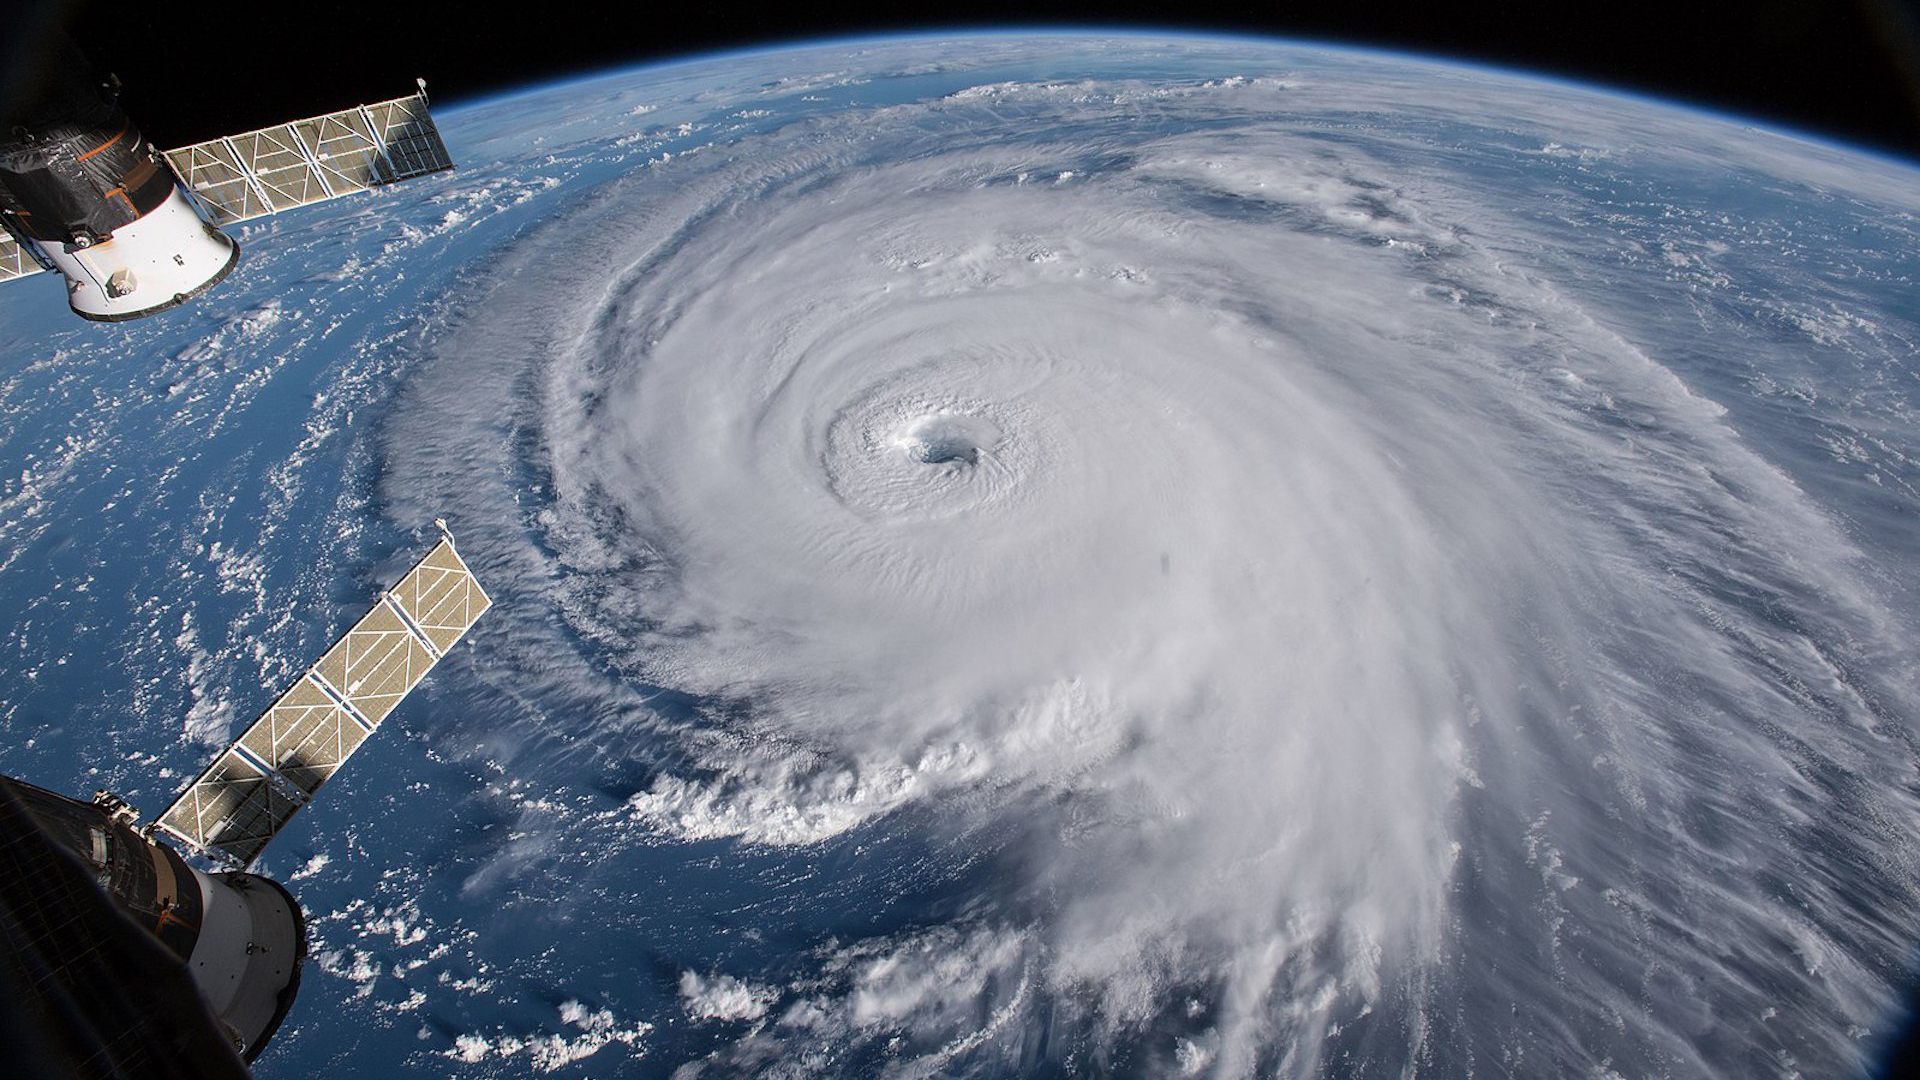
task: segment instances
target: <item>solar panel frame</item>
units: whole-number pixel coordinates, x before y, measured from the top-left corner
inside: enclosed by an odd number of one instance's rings
[[[453,162],[429,112],[424,95],[416,95],[360,107],[361,112],[384,151],[385,166],[380,183],[390,183],[453,168]]]
[[[304,793],[312,795],[336,771],[373,730],[309,676],[296,681],[235,743],[256,760],[276,771]]]
[[[241,160],[239,150],[225,138],[164,152],[165,156],[183,186],[194,195],[217,225],[245,220],[273,212],[270,203]]]
[[[438,658],[384,599],[363,617],[317,662],[312,671],[313,677],[375,727],[419,684]]]
[[[251,863],[294,815],[367,739],[492,604],[446,535],[308,669],[177,797],[156,823],[159,828],[205,854],[243,866]]]
[[[0,281],[11,280],[43,272],[45,268],[29,254],[10,232],[0,229]]]
[[[306,118],[174,149],[164,154],[182,185],[198,199],[218,226],[242,221],[455,167],[422,93]]]
[[[273,782],[272,773],[230,745],[160,818],[159,827],[211,855],[243,865],[250,864],[284,825],[307,801]]]
[[[421,632],[436,651],[443,654],[490,608],[492,602],[451,545],[443,541],[428,553],[389,593],[389,597],[416,630]]]

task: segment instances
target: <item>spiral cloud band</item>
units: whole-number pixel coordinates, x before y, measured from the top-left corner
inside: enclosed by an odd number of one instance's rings
[[[542,714],[644,764],[643,777],[593,827],[800,857],[884,832],[979,871],[941,876],[945,917],[821,930],[799,971],[746,961],[680,978],[694,1021],[730,1025],[707,1069],[926,1073],[998,1062],[1148,1073],[1400,1075],[1402,1065],[1544,1074],[1594,1066],[1622,1075],[1736,1073],[1794,1062],[1810,1076],[1852,1068],[1889,1012],[1914,928],[1912,672],[1898,656],[1913,613],[1849,531],[1718,398],[1742,384],[1678,362],[1715,341],[1710,303],[1691,327],[1672,322],[1674,260],[1575,251],[1590,203],[1504,177],[1504,167],[1572,181],[1595,166],[1542,137],[1534,98],[1503,115],[1518,133],[1476,165],[1436,124],[1484,105],[1481,86],[1409,111],[1400,87],[1271,65],[1246,79],[1021,81],[781,123],[605,179],[500,255],[454,312],[391,422],[387,489],[399,511],[520,525],[469,545],[502,596],[494,617],[539,672]],[[1638,132],[1595,106],[1589,144],[1626,146]]]

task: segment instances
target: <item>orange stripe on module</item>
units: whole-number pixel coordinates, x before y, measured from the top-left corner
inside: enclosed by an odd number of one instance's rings
[[[130,125],[124,128],[108,141],[78,156],[76,161],[85,161],[111,147],[124,138],[130,129]]]
[[[103,198],[119,197],[125,202],[130,210],[138,213],[137,208],[125,191],[124,187],[116,187],[103,194]]]

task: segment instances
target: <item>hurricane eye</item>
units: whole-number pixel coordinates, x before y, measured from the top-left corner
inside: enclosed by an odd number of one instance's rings
[[[927,465],[977,465],[984,450],[989,453],[999,436],[991,424],[981,418],[956,414],[937,413],[920,417],[909,423],[896,440],[895,445],[914,460]]]

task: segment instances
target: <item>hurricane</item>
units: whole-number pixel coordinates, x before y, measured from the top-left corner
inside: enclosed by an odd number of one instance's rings
[[[421,219],[493,238],[446,271],[411,253],[433,229],[389,243],[424,285],[416,323],[392,336],[393,394],[362,396],[372,447],[342,474],[400,528],[446,517],[496,603],[425,739],[475,785],[424,844],[457,869],[413,881],[400,907],[320,924],[324,968],[387,1006],[430,1067],[614,1070],[610,1075],[1669,1076],[1859,1074],[1896,1030],[1920,921],[1916,768],[1913,317],[1896,299],[1917,268],[1912,173],[1707,117],[1511,76],[1264,45],[1017,40],[970,62],[923,44],[812,53],[782,76],[709,90],[695,68],[548,95],[613,120],[543,104],[494,139],[530,139],[536,218],[507,212],[528,173],[484,163]],[[437,985],[403,1004],[408,920],[462,928]],[[542,1009],[458,1004],[513,985]]]
[[[608,720],[675,746],[614,812],[653,838],[804,849],[908,819],[938,847],[992,867],[956,889],[954,918],[849,943],[828,957],[844,992],[799,995],[714,1065],[868,1054],[906,1076],[1035,1050],[1046,1031],[1147,1071],[1358,1075],[1503,1045],[1507,1067],[1579,1060],[1599,1038],[1623,1075],[1766,1060],[1769,1029],[1835,1032],[1792,1051],[1813,1074],[1843,1062],[1907,931],[1851,912],[1856,889],[1886,890],[1910,920],[1916,879],[1893,821],[1911,821],[1912,744],[1897,711],[1903,630],[1846,531],[1684,379],[1615,329],[1593,300],[1509,256],[1556,241],[1481,206],[1482,194],[1359,140],[1340,147],[1284,117],[1303,90],[1274,78],[1166,95],[1128,84],[979,86],[926,103],[803,123],[657,176],[629,176],[503,258],[495,286],[440,343],[400,422],[400,474],[466,519],[519,518],[522,542],[490,553],[536,638],[553,611],[588,659],[571,691],[599,700],[610,682],[674,695],[679,708]],[[1841,804],[1841,821],[1797,807]]]

